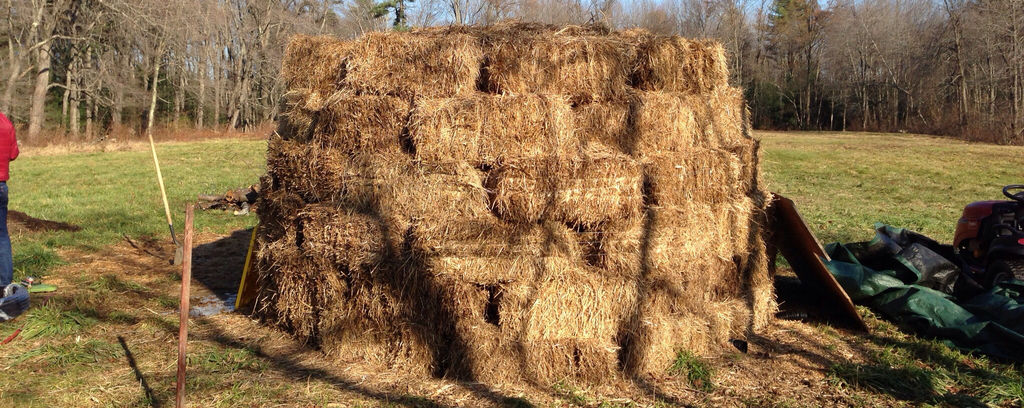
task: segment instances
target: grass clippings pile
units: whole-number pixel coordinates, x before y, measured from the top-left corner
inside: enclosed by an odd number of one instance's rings
[[[458,27],[372,34],[353,41],[298,36],[288,48],[282,72],[288,86],[280,129],[269,143],[268,172],[262,181],[256,268],[261,289],[256,313],[332,355],[359,357],[435,375],[489,382],[520,381],[548,385],[568,378],[593,383],[667,373],[680,351],[711,356],[766,325],[775,308],[762,231],[766,195],[758,183],[758,144],[747,134],[741,93],[728,85],[722,46],[636,31],[612,32],[596,27],[551,27],[528,24],[503,24],[488,28]]]

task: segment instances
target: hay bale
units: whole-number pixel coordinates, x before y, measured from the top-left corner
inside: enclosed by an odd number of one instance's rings
[[[302,38],[292,45],[283,72],[288,89],[278,133],[268,144],[268,175],[263,178],[256,269],[261,291],[258,314],[334,356],[355,356],[432,375],[455,375],[481,381],[549,383],[566,378],[591,383],[607,382],[625,374],[662,374],[681,348],[708,355],[752,328],[765,327],[775,307],[762,232],[765,193],[758,181],[757,144],[747,132],[741,91],[727,86],[721,46],[640,32],[613,34],[598,26],[559,28],[533,24],[502,24],[495,27],[451,27],[371,34],[352,42]]]
[[[599,271],[586,268],[580,260],[550,256],[542,258],[540,277],[532,282],[535,289],[530,288],[532,301],[527,309],[523,311],[523,338],[527,341],[580,339],[608,341],[612,345],[618,331],[618,324],[624,314],[632,309],[637,296],[637,286],[629,280],[603,274]]]
[[[730,338],[743,338],[747,316],[746,305],[742,302],[733,300],[704,302],[693,302],[665,291],[653,290],[644,296],[637,313],[623,328],[627,338],[623,352],[623,365],[626,372],[635,375],[664,375],[682,349],[701,356],[713,355],[718,350],[727,346]]]
[[[322,204],[312,204],[302,208],[296,217],[296,242],[301,252],[308,257],[323,259],[325,264],[330,264],[349,272],[375,268],[381,261],[386,251],[384,239],[383,225],[384,220],[367,214],[363,214]]]
[[[380,193],[378,210],[385,215],[399,217],[411,222],[424,218],[479,219],[491,214],[487,199],[487,194],[483,185],[484,173],[464,163],[448,166],[429,167],[418,165],[391,169],[387,175],[380,176],[379,180],[387,180],[389,184],[386,191]]]
[[[614,341],[567,338],[562,340],[540,341],[529,341],[522,344],[524,363],[520,369],[526,369],[522,376],[535,383],[542,384],[551,384],[568,379],[574,381],[592,384],[611,383],[618,378],[618,357],[619,347]]]
[[[258,274],[258,281],[260,288],[257,304],[256,313],[271,323],[290,331],[303,342],[316,342],[316,323],[315,306],[319,303],[317,298],[321,293],[318,279],[322,269],[309,267],[305,260],[287,240],[294,239],[294,233],[290,233],[275,241],[264,241],[257,237],[259,245],[255,254],[255,270]]]
[[[553,213],[555,204],[555,194],[564,175],[566,169],[558,163],[549,160],[535,161],[524,160],[500,165],[489,172],[485,183],[491,208],[501,219],[511,222],[525,224],[535,223]]]
[[[561,257],[567,259],[582,259],[582,254],[571,230],[563,225],[552,223],[525,225],[511,225],[495,220],[491,217],[490,221],[458,221],[446,219],[422,219],[412,226],[410,248],[414,257],[419,258],[432,275],[447,276],[478,284],[491,285],[513,282],[531,282],[543,271],[544,265],[537,260],[541,257]]]
[[[581,159],[571,162],[570,177],[559,185],[554,200],[556,219],[579,228],[594,228],[610,222],[634,220],[642,216],[644,177],[639,164],[629,156],[601,146],[591,145],[584,153]]]
[[[416,103],[410,123],[410,134],[418,159],[430,163],[467,162],[474,166],[490,165],[549,157],[558,158],[574,156],[578,150],[578,142],[573,134],[573,126],[570,108],[565,99],[557,96],[539,95],[476,95],[463,98],[431,100],[421,100]]]
[[[445,98],[468,95],[476,91],[483,55],[478,39],[464,34],[456,34],[440,36],[430,35],[411,35],[399,32],[371,32],[352,43],[343,84],[350,90],[363,94],[396,96],[403,98]]]
[[[723,279],[733,282],[741,279],[733,261],[735,242],[732,208],[699,203],[690,203],[685,205],[649,207],[644,218],[630,221],[610,223],[601,229],[578,232],[579,243],[585,252],[590,248],[592,259],[591,264],[607,270],[612,274],[637,279],[643,276],[703,285],[704,289],[711,288]]]
[[[644,168],[648,177],[650,199],[654,205],[681,205],[694,202],[710,204],[728,204],[741,198],[742,192],[739,186],[742,168],[739,158],[727,151],[716,149],[694,148],[686,152],[650,155],[644,161]]]
[[[708,137],[706,131],[709,113],[707,103],[703,96],[677,93],[655,92],[639,92],[632,102],[631,108],[632,133],[626,135],[626,139],[621,142],[624,151],[636,157],[644,157],[651,154],[685,152],[696,147],[716,147]]]
[[[573,113],[578,136],[584,142],[595,142],[614,147],[637,158],[643,158],[649,155],[685,152],[694,148],[716,148],[721,145],[720,138],[714,128],[718,107],[710,106],[705,96],[682,93],[658,92],[631,92],[628,99],[606,103],[584,105],[574,108]]]
[[[257,213],[260,219],[260,226],[257,237],[264,238],[263,242],[269,242],[278,240],[283,236],[287,227],[293,222],[295,214],[294,210],[307,204],[298,194],[285,190],[279,185],[275,186],[271,177],[264,175],[261,179],[260,195],[256,207],[259,209]]]
[[[411,248],[421,255],[457,257],[455,256],[470,257],[536,256],[543,251],[576,256],[580,253],[572,238],[571,231],[565,226],[555,223],[529,224],[510,224],[491,216],[474,219],[465,219],[437,216],[418,219],[411,227]]]
[[[567,162],[516,162],[498,166],[489,172],[485,185],[489,192],[490,203],[495,213],[505,220],[518,223],[534,223],[543,219],[553,219],[580,228],[592,227],[608,222],[639,217],[643,203],[643,178],[640,167],[633,158],[608,148],[592,145],[580,157],[571,159]]]
[[[746,106],[741,89],[727,86],[716,88],[711,94],[707,101],[710,115],[708,129],[717,143],[722,146],[735,146],[739,144],[750,144],[753,140],[748,133],[748,126],[746,122]]]
[[[638,127],[631,120],[631,108],[633,104],[630,100],[609,102],[584,104],[573,107],[573,117],[576,135],[581,142],[588,145],[592,143],[616,148],[621,151],[628,153],[631,146],[628,142],[632,140],[633,131]]]
[[[375,203],[376,198],[382,194],[381,190],[393,188],[389,182],[394,178],[395,168],[409,159],[403,155],[366,155],[351,157],[342,150],[280,138],[271,137],[268,146],[268,173],[276,186],[282,189],[298,195],[308,202],[338,202],[357,208],[367,208]]]
[[[492,37],[499,37],[541,35],[588,36],[608,35],[612,33],[609,27],[603,24],[559,25],[509,20],[501,21],[486,26],[468,25],[452,25],[421,27],[413,28],[412,33],[419,35],[433,35],[440,36],[458,34],[471,35],[485,40]]]
[[[614,37],[567,35],[560,33],[541,32],[535,34],[522,30],[504,30],[487,37],[486,65],[484,69],[487,92],[501,94],[519,94],[534,93],[567,95],[572,103],[577,104],[619,99],[625,97],[628,87],[629,77],[634,57],[628,44]]]
[[[681,92],[695,94],[703,94],[728,85],[728,71],[724,49],[719,42],[708,40],[690,40],[673,36],[655,36],[642,33],[627,39],[634,42],[637,48],[636,66],[633,74],[634,84],[639,89],[650,91]]]
[[[323,108],[326,100],[340,88],[346,73],[345,62],[351,52],[351,43],[325,36],[294,35],[286,47],[282,63],[281,76],[287,89],[285,96],[286,106],[284,111],[300,110],[311,111],[318,111]]]
[[[347,154],[370,154],[401,153],[403,149],[403,136],[411,110],[411,105],[408,101],[391,96],[357,95],[346,93],[336,93],[324,109],[316,114],[313,120],[315,124],[308,139],[296,138],[300,140],[308,140],[323,147],[337,149]]]

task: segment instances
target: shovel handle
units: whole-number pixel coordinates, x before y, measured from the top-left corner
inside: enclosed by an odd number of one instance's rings
[[[166,193],[165,187],[153,137],[151,132],[147,132],[157,176],[166,217],[172,235],[172,239],[176,245],[178,244],[174,234],[173,223]]]

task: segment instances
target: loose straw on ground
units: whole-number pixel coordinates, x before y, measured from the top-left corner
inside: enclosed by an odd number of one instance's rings
[[[176,396],[176,407],[180,408],[185,406],[185,382],[186,360],[186,347],[188,332],[189,304],[192,256],[193,218],[194,206],[190,203],[186,208],[183,257],[182,267],[180,303],[179,308],[179,329],[178,350]]]

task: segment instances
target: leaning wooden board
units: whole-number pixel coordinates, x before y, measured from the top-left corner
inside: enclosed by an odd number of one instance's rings
[[[830,260],[819,241],[809,229],[803,218],[797,210],[793,201],[781,195],[773,194],[774,197],[769,212],[772,225],[772,244],[786,259],[801,282],[810,289],[818,290],[824,301],[823,307],[834,308],[837,315],[847,321],[855,328],[865,331],[870,330],[859,314],[851,299],[824,264],[823,260]]]
[[[249,245],[244,263],[242,275],[236,298],[235,309],[237,311],[250,307],[256,298],[257,286],[257,274],[252,271],[252,265],[254,258],[253,254],[256,234],[259,224],[257,224],[252,231]]]

